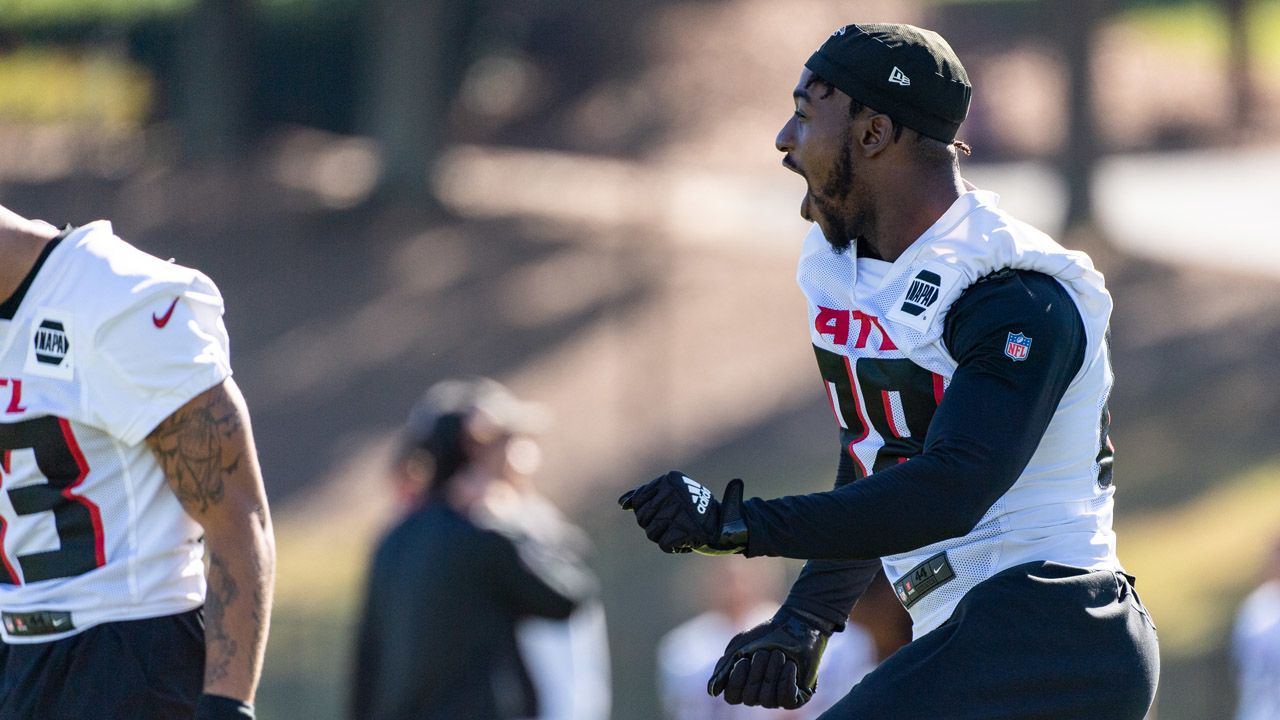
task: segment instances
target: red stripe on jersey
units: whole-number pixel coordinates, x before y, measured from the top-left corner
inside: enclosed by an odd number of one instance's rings
[[[860,423],[863,429],[862,434],[848,444],[847,449],[849,454],[858,467],[863,478],[868,475],[866,468],[856,454],[855,446],[867,438],[870,429],[862,409],[860,399],[860,389],[857,383],[856,376],[848,356],[844,356],[843,360],[850,380],[851,393]]]
[[[937,373],[933,373],[933,387],[935,400],[935,404],[940,404],[942,401],[945,389],[945,384],[943,376]]]
[[[865,348],[870,335],[871,327],[871,321],[875,321],[873,317],[862,312],[856,310],[852,312],[853,319],[859,322],[859,333],[855,345],[858,349]]]
[[[897,425],[897,421],[893,410],[889,391],[882,390],[881,393],[887,424],[895,438],[901,439],[902,436],[899,431]]]
[[[874,316],[868,316],[871,322],[875,324],[876,328],[881,332],[882,340],[880,347],[880,351],[893,350],[897,350],[896,346],[879,321],[878,317]]]
[[[837,409],[838,405],[837,404],[838,399],[833,392],[831,383],[824,381],[824,389],[825,389],[829,399],[829,403],[835,417],[838,426],[844,427],[844,421]]]
[[[868,474],[864,465],[858,457],[854,448],[858,441],[855,441],[848,444],[847,451],[850,456],[859,469],[860,473],[860,477],[866,477]]]
[[[15,585],[20,585],[21,581],[14,567],[10,562],[4,547],[4,541],[7,528],[7,523],[3,517],[0,517],[0,557],[3,561],[3,565],[6,572],[11,583]],[[11,474],[11,459],[10,450],[5,449],[0,460],[0,467],[3,471],[0,475],[0,487],[2,487],[5,473]]]
[[[0,516],[0,559],[3,559],[4,568],[10,581],[15,585],[21,585],[21,581],[15,569],[11,563],[4,549],[4,540],[7,527],[7,522]]]
[[[79,503],[89,510],[93,527],[95,544],[95,560],[98,567],[105,565],[104,533],[99,509],[97,505],[85,497],[74,495],[72,491],[83,482],[89,471],[89,465],[73,434],[68,420],[59,417],[59,424],[68,447],[79,469],[79,474],[76,480],[62,490],[62,496],[70,501]]]
[[[11,388],[10,400],[5,413],[16,414],[26,412],[27,408],[21,405],[22,399],[22,380],[14,378],[8,381]],[[5,384],[5,381],[0,381],[0,384]]]

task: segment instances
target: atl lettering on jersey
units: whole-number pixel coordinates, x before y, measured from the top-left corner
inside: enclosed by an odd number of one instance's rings
[[[19,414],[26,411],[22,399],[22,393],[23,381],[19,378],[0,378],[0,406],[4,407],[4,414]]]

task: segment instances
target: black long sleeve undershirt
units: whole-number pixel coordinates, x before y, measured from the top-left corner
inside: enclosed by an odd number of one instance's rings
[[[923,452],[908,461],[827,492],[765,500],[754,498],[743,504],[750,535],[747,554],[811,559],[786,601],[840,624],[873,575],[880,557],[908,551],[969,533],[993,503],[1013,485],[1034,453],[1066,389],[1083,364],[1086,341],[1082,319],[1068,294],[1055,280],[1041,273],[1004,271],[974,285],[959,298],[948,313],[943,340],[959,365],[927,431]],[[1033,339],[1027,359],[1016,362],[1004,354],[1009,333],[1021,333]]]
[[[883,563],[877,558],[866,560],[808,560],[790,589],[784,605],[806,612],[823,620],[839,630],[843,630],[847,618],[857,601],[874,580]],[[852,459],[841,443],[834,488],[839,488],[857,480]]]

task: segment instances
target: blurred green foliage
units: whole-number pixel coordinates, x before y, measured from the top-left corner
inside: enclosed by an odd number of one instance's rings
[[[1135,7],[1124,14],[1124,20],[1140,30],[1144,36],[1156,42],[1177,48],[1181,51],[1201,54],[1219,61],[1226,57],[1230,40],[1226,18],[1219,3],[1202,0],[1186,0],[1169,7],[1167,3],[1146,2],[1134,3]],[[1280,68],[1280,0],[1254,1],[1248,21],[1249,47],[1259,68],[1273,69]]]
[[[111,127],[137,127],[152,122],[173,120],[181,111],[176,104],[182,96],[182,73],[192,34],[201,32],[191,21],[198,0],[0,0],[0,120],[20,122],[89,122]],[[244,124],[251,134],[260,134],[284,122],[338,132],[354,132],[358,108],[357,59],[360,55],[360,18],[365,6],[358,0],[253,0],[245,45],[249,70],[243,78],[248,100]]]
[[[188,18],[200,0],[0,0],[0,58],[7,61],[0,79],[1,118],[40,122],[64,119],[99,121],[119,127],[172,119],[179,110],[172,106],[182,80],[175,75],[190,26]],[[253,15],[247,87],[246,128],[255,136],[280,123],[298,124],[341,133],[361,132],[361,64],[367,38],[360,34],[372,6],[360,0],[246,0]],[[1230,39],[1223,4],[1217,0],[1126,0],[1116,3],[1119,21],[1144,37],[1215,65],[1226,62]],[[1252,0],[1248,28],[1258,78],[1280,73],[1280,0]],[[1010,19],[1044,0],[932,0],[933,6],[981,6],[987,14]],[[55,45],[66,49],[60,53],[34,47]],[[85,49],[104,46],[112,50],[100,52]]]
[[[1258,582],[1269,551],[1280,532],[1280,460],[1230,478],[1207,478],[1213,489],[1185,504],[1167,511],[1125,516],[1118,521],[1119,555],[1126,568],[1139,578],[1138,588],[1161,629],[1161,650],[1165,657],[1198,655],[1227,637],[1239,600]]]
[[[185,11],[194,5],[194,0],[0,0],[0,27],[12,30],[30,26],[69,23],[79,24],[87,22],[127,23],[147,18],[177,14]]]
[[[198,0],[0,0],[0,29],[11,31],[59,25],[104,25],[127,26],[143,21],[180,17],[196,6]],[[254,0],[249,3],[254,13],[270,18],[300,18],[327,14],[336,11],[347,11],[360,5],[359,0]]]
[[[152,98],[152,79],[145,69],[122,56],[110,52],[38,46],[28,46],[0,56],[0,119],[20,122],[43,123],[71,121],[88,123],[109,129],[135,129],[145,122],[150,111]]]

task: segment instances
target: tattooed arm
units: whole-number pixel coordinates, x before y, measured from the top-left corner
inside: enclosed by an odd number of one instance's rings
[[[268,628],[274,573],[275,550],[270,516],[244,398],[231,378],[195,397],[159,424],[146,439],[164,471],[170,486],[186,511],[203,527],[208,561],[208,591],[204,608],[206,651],[204,692],[251,703],[259,680]]]

